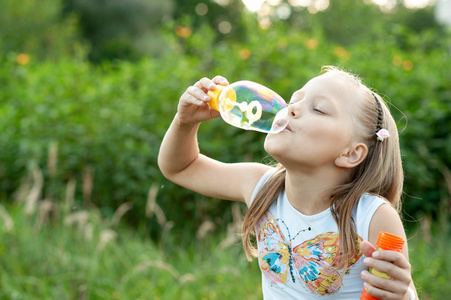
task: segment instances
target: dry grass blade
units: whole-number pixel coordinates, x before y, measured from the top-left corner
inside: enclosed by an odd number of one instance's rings
[[[32,170],[32,172],[33,184],[25,200],[25,211],[27,215],[34,213],[36,209],[37,203],[41,194],[44,182],[43,178],[42,173],[39,169],[36,168]]]
[[[206,220],[200,225],[196,235],[197,239],[202,240],[208,233],[213,231],[216,229],[216,225],[211,221],[210,220]]]
[[[13,220],[8,213],[4,207],[0,203],[0,216],[3,220],[4,225],[7,232],[11,231],[14,227],[14,223]]]
[[[131,202],[127,202],[122,204],[121,204],[117,210],[116,211],[112,218],[112,226],[116,226],[119,224],[120,220],[124,214],[132,208],[133,204]]]
[[[66,226],[70,226],[74,224],[78,224],[77,225],[80,229],[84,227],[87,223],[89,219],[89,213],[86,211],[77,211],[79,212],[75,212],[69,215],[64,219],[64,223]]]
[[[154,183],[153,183],[150,188],[148,193],[148,197],[146,205],[146,215],[148,218],[152,218],[154,214],[155,215],[157,219],[157,221],[160,225],[161,227],[165,227],[167,220],[165,215],[163,211],[160,207],[156,202],[157,195],[158,193],[158,184]]]
[[[40,228],[41,225],[45,223],[48,223],[50,219],[50,215],[53,209],[53,204],[51,200],[45,199],[39,203],[39,210],[38,217],[36,222],[37,228]]]
[[[162,261],[147,261],[141,264],[136,267],[136,270],[141,272],[144,271],[149,268],[156,268],[161,270],[165,270],[169,272],[173,277],[178,278],[179,278],[179,273],[170,265]]]
[[[241,211],[240,204],[235,202],[232,206],[232,210],[233,222],[227,225],[227,237],[220,243],[219,247],[220,249],[224,249],[239,242],[240,238],[241,230],[241,226],[243,218],[243,214]]]
[[[74,178],[70,178],[67,184],[66,188],[66,192],[65,203],[70,207],[72,206],[74,202],[75,196],[76,181]]]
[[[93,204],[91,201],[92,192],[93,188],[93,177],[94,177],[92,169],[90,167],[86,167],[83,171],[82,179],[83,189],[83,201],[86,207],[87,206],[93,206]]]
[[[150,188],[148,194],[148,196],[146,206],[146,216],[149,218],[151,218],[155,212],[156,200],[158,192],[158,185],[155,183],[153,183]]]
[[[197,279],[196,278],[193,274],[189,273],[185,274],[181,276],[180,276],[179,280],[178,280],[180,284],[183,284],[189,282],[193,282]]]
[[[32,184],[32,180],[28,177],[32,177],[31,176],[30,174],[25,180],[23,180],[21,184],[14,194],[14,199],[19,203],[25,203],[26,200],[30,190],[31,190]]]
[[[116,239],[117,235],[118,234],[114,231],[110,229],[104,229],[100,234],[100,238],[99,242],[97,246],[97,250],[100,251],[110,242]]]
[[[49,146],[48,155],[48,161],[47,165],[49,173],[51,177],[55,177],[57,173],[58,152],[58,143],[56,142],[50,142]]]

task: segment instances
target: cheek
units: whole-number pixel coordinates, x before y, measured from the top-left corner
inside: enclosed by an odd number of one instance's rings
[[[316,140],[321,140],[326,143],[332,143],[338,145],[340,145],[349,141],[351,134],[351,128],[347,122],[346,123],[332,122],[323,125],[326,126],[317,127],[313,127],[311,132],[309,132],[309,138]]]
[[[319,128],[310,132],[306,140],[314,147],[317,154],[326,156],[329,158],[334,157],[340,153],[349,145],[350,137],[350,133],[348,128],[341,127],[336,124],[334,126]]]

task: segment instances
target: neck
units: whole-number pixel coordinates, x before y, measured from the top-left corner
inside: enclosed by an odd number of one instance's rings
[[[313,215],[321,212],[330,207],[330,198],[331,194],[335,188],[343,183],[344,174],[341,172],[326,172],[306,173],[290,170],[287,169],[285,186],[287,197],[292,206],[305,215]]]

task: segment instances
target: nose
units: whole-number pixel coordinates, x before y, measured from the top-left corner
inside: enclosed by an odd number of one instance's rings
[[[289,105],[288,108],[288,116],[292,118],[296,118],[300,117],[301,113],[301,105],[298,101],[298,103],[294,103]]]

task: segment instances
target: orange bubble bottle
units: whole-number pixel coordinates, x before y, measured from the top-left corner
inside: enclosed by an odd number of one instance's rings
[[[388,233],[384,232],[380,232],[377,239],[376,244],[379,250],[389,250],[398,252],[402,252],[404,244],[404,239],[398,236]],[[378,300],[380,299],[368,294],[364,288],[361,294],[360,300]],[[375,275],[380,277],[389,279],[390,277],[386,274],[370,268],[369,272]]]

